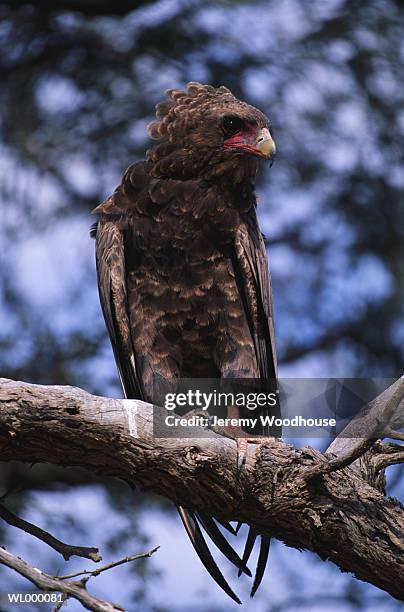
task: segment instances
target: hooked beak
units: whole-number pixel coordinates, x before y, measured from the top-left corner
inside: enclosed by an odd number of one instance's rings
[[[268,129],[264,128],[259,131],[256,141],[256,147],[260,154],[265,158],[269,160],[271,167],[276,153],[276,146],[274,141]]]
[[[245,151],[259,156],[268,159],[271,167],[276,153],[276,145],[267,127],[259,130],[258,134],[253,132],[241,132],[227,139],[224,143],[225,147],[236,149],[241,149]]]

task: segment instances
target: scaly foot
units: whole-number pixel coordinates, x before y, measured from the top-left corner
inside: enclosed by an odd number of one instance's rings
[[[253,444],[257,445],[262,444],[265,438],[263,437],[253,437],[247,436],[248,437],[239,437],[235,438],[237,446],[237,468],[239,472],[246,462],[248,451],[248,444]],[[247,435],[244,431],[244,436]]]

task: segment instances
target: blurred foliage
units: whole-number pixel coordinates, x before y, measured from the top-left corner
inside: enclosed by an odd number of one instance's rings
[[[235,94],[261,108],[271,119],[280,153],[271,173],[261,169],[259,217],[270,244],[269,254],[273,279],[279,357],[283,376],[397,376],[402,373],[404,334],[402,311],[404,282],[403,257],[403,174],[404,90],[402,86],[404,7],[398,0],[351,2],[347,0],[253,0],[249,1],[171,0],[152,1],[106,0],[0,0],[0,121],[1,289],[0,312],[0,367],[2,375],[43,383],[76,384],[96,393],[121,393],[98,304],[92,247],[88,234],[91,209],[114,189],[126,165],[143,156],[148,144],[145,128],[164,90],[193,80],[227,85]],[[54,473],[45,468],[38,481],[20,467],[26,488],[54,487]],[[127,491],[120,497],[112,487],[110,501],[121,512],[134,501]],[[70,480],[59,472],[55,481],[79,485],[80,474]],[[2,482],[10,481],[10,473],[2,470]]]

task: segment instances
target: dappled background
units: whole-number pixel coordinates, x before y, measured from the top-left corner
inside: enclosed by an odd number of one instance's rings
[[[78,385],[93,393],[122,395],[98,302],[92,241],[89,237],[90,211],[115,188],[125,167],[142,156],[149,143],[145,129],[164,90],[193,80],[228,86],[236,95],[261,108],[271,119],[279,153],[271,172],[263,165],[258,186],[260,223],[269,240],[269,254],[274,290],[277,341],[281,376],[395,377],[402,374],[404,346],[403,294],[404,280],[403,235],[404,7],[400,1],[298,0],[233,1],[185,0],[36,0],[0,0],[0,122],[1,288],[0,311],[0,372],[3,376],[41,383]],[[236,608],[205,574],[167,501],[132,492],[117,482],[104,482],[80,470],[0,465],[0,493],[17,486],[21,489],[8,498],[9,506],[73,543],[101,545],[106,561],[162,544],[153,558],[93,579],[89,588],[134,610],[222,611]],[[359,583],[311,555],[276,545],[264,586],[251,603],[245,581],[237,585],[248,611],[394,609],[399,605],[378,589]],[[0,525],[6,546],[46,571],[67,571],[63,562],[41,545]],[[24,583],[6,569],[0,569],[0,590]],[[401,493],[398,468],[389,471],[392,494]],[[87,567],[88,563],[71,561],[69,568]],[[229,567],[226,574],[234,584],[236,576]],[[65,610],[77,610],[73,602]]]

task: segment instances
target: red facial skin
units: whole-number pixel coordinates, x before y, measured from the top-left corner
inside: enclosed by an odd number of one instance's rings
[[[224,147],[234,149],[234,148],[243,150],[260,156],[265,157],[259,150],[256,146],[257,133],[257,129],[251,126],[247,126],[241,130],[237,133],[224,141]]]

